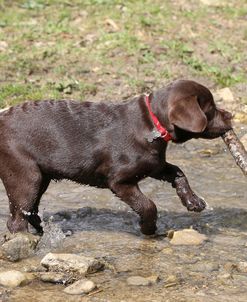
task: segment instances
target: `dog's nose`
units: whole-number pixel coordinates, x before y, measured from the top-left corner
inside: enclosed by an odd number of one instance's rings
[[[233,117],[233,115],[229,112],[228,111],[224,111],[223,115],[225,120],[231,120]]]
[[[223,120],[231,120],[233,117],[233,115],[229,112],[223,109],[218,109],[221,114],[223,118]]]

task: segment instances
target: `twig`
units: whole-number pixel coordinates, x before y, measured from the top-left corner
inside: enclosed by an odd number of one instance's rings
[[[243,145],[233,130],[228,130],[222,137],[223,141],[224,141],[233,157],[236,163],[241,169],[245,176],[247,176],[247,153]]]

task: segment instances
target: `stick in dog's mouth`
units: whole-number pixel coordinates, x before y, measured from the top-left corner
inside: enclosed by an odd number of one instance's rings
[[[240,140],[238,138],[234,131],[232,129],[223,134],[222,137],[223,141],[224,141],[233,157],[236,163],[240,168],[246,177],[247,175],[247,152],[244,147]]]

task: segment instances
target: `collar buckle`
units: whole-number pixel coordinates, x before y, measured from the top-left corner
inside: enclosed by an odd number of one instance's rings
[[[159,136],[162,138],[167,142],[173,139],[171,135],[166,128],[161,125],[158,119],[154,113],[152,112],[150,102],[149,97],[150,96],[146,95],[146,105],[148,109],[150,115],[155,126],[157,130],[161,135]]]

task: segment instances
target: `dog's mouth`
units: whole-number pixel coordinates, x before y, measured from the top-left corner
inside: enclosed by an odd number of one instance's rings
[[[228,131],[232,129],[232,127],[225,127],[227,128],[217,129],[212,129],[208,130],[206,127],[205,131],[202,134],[202,138],[212,139],[215,138],[219,137],[223,135]]]
[[[178,144],[183,143],[193,138],[196,139],[202,138],[205,139],[212,139],[217,138],[223,135],[228,131],[232,129],[231,125],[223,127],[208,128],[208,127],[201,133],[194,133],[186,131],[180,128],[176,127],[175,135],[173,135],[173,139],[172,140],[173,142]]]

